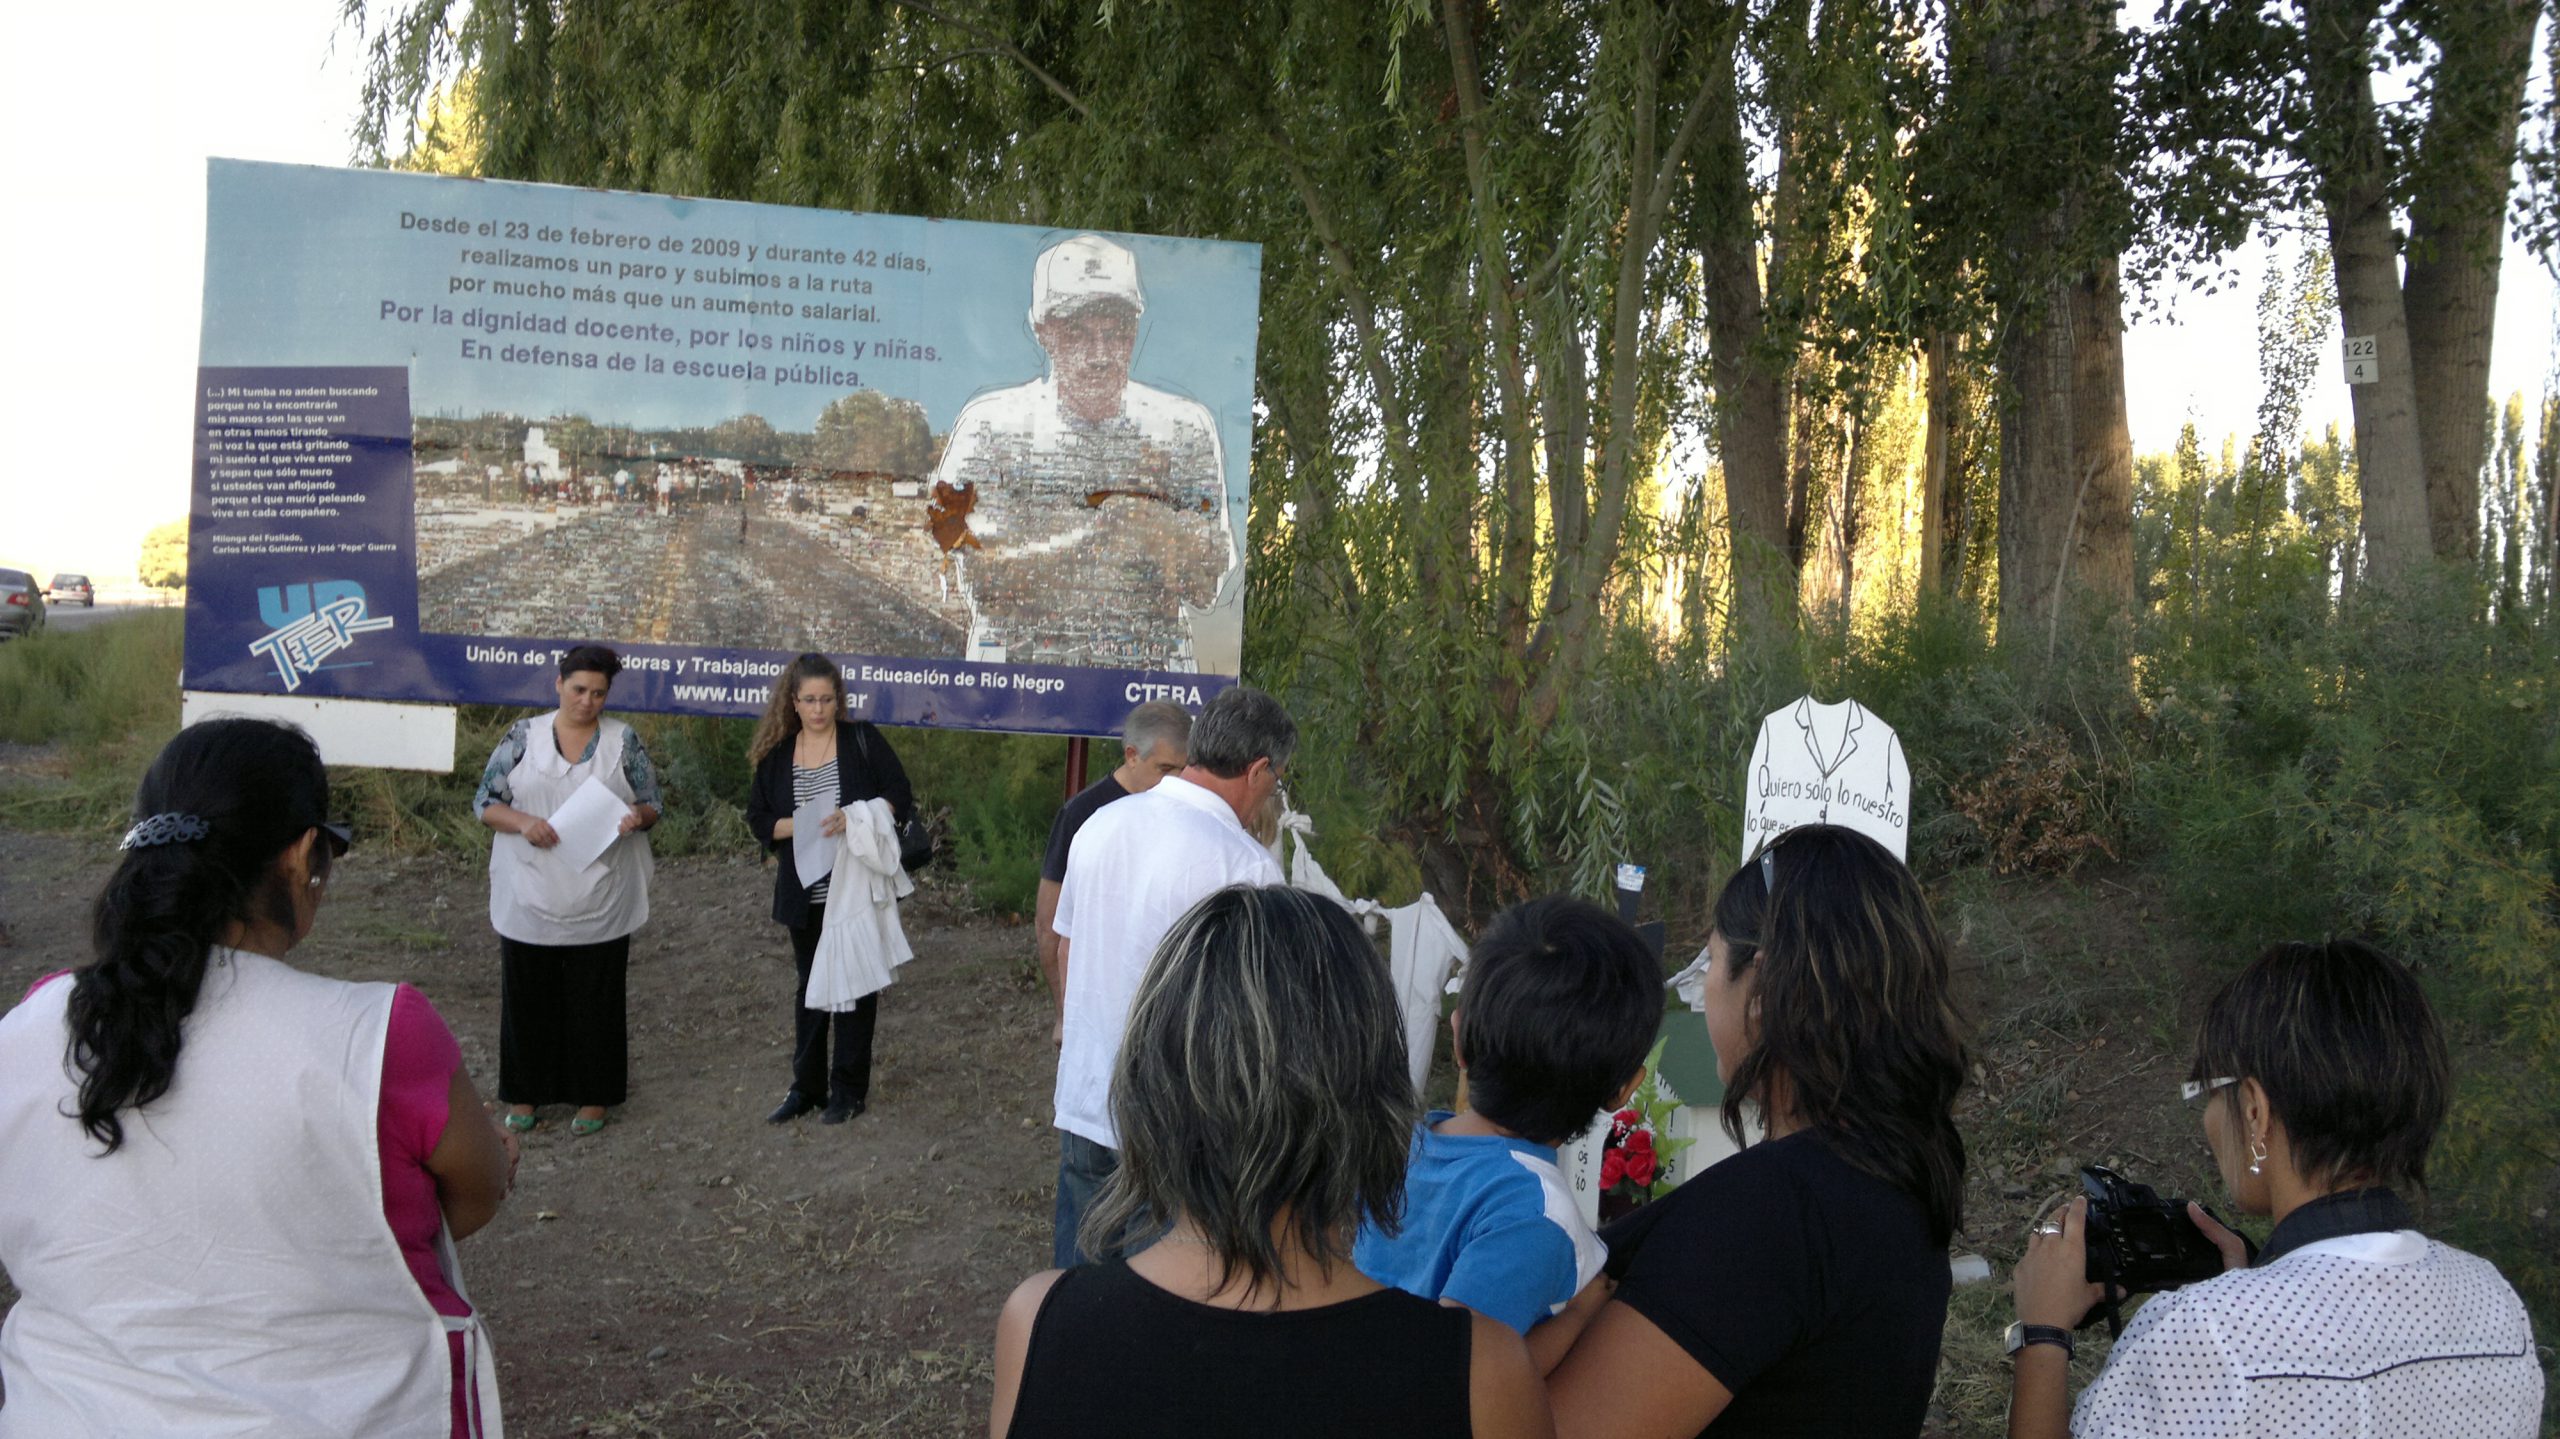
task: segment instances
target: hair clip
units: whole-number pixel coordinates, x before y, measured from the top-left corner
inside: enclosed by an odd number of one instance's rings
[[[161,844],[190,842],[204,838],[210,831],[209,823],[198,817],[180,812],[165,812],[148,817],[132,826],[123,838],[119,849],[126,850],[153,847]]]

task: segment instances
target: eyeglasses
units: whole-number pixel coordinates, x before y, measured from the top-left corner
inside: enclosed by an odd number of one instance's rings
[[[1764,885],[1764,895],[1774,894],[1774,841],[1771,844],[1763,847],[1759,856],[1760,867]]]
[[[333,859],[343,857],[352,846],[353,835],[351,823],[343,820],[321,822],[317,827],[328,840],[331,846]]]
[[[2215,1091],[2237,1084],[2238,1080],[2234,1077],[2221,1077],[2205,1080],[2185,1080],[2181,1086],[2181,1097],[2189,1111],[2201,1111],[2209,1102]]]

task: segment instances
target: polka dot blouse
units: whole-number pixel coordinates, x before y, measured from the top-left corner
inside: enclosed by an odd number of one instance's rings
[[[2404,1439],[2531,1439],[2538,1433],[2543,1385],[2526,1313],[2514,1291],[2488,1262],[2410,1231],[2353,1235],[2305,1246],[2262,1268],[2242,1270],[2153,1299],[2139,1312],[2076,1407],[2071,1431],[2082,1439],[2142,1436],[2146,1439]]]

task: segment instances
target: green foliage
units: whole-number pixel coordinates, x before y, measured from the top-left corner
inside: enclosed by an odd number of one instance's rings
[[[0,647],[0,743],[62,746],[61,763],[32,782],[0,782],[0,821],[29,826],[92,825],[102,829],[122,823],[142,768],[177,726],[182,618],[176,610],[155,610],[74,630],[56,628]]]
[[[145,585],[162,590],[181,590],[186,583],[188,522],[184,519],[153,528],[144,538],[137,567],[137,576]]]
[[[1050,825],[1063,801],[1068,742],[1063,739],[956,731],[903,729],[888,731],[919,798],[946,843],[942,860],[966,884],[972,903],[985,910],[1024,916],[1031,915]],[[1088,781],[1108,773],[1121,762],[1120,745],[1096,741],[1089,752]]]
[[[2560,1125],[2560,662],[2552,632],[2476,624],[2478,593],[2468,576],[2444,575],[2434,592],[2365,597],[2348,621],[2323,624],[2319,614],[2252,612],[2251,633],[2209,625],[2186,646],[2162,646],[2141,684],[2152,731],[2141,768],[2142,826],[2191,917],[2228,940],[2233,969],[2272,939],[2347,934],[2370,936],[2420,969],[2448,1021],[2486,1062],[2465,1067],[2434,1190],[2449,1232],[2493,1257],[2548,1312],[2560,1305],[2560,1272],[2524,1212],[2546,1202],[2556,1163],[2547,1139]]]

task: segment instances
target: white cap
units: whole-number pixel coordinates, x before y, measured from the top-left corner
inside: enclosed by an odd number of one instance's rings
[[[1030,319],[1035,325],[1060,309],[1092,299],[1107,298],[1120,299],[1142,314],[1145,303],[1138,282],[1134,256],[1125,248],[1098,235],[1084,234],[1069,238],[1044,251],[1035,262]]]

